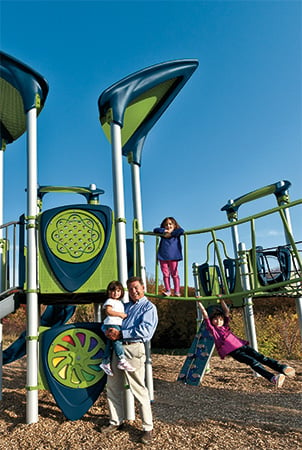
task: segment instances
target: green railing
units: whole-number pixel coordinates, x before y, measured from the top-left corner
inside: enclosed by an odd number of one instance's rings
[[[209,261],[209,246],[213,244],[215,264],[220,268],[223,295],[234,303],[235,307],[243,304],[243,299],[247,297],[270,296],[302,297],[302,261],[301,256],[302,242],[296,241],[285,213],[285,209],[290,209],[291,215],[297,206],[302,206],[302,199],[300,199],[232,222],[212,227],[189,231],[185,231],[183,239],[183,250],[184,258],[183,263],[184,271],[181,297],[169,297],[180,300],[196,300],[200,284],[196,270],[197,264],[190,258],[189,243],[191,237],[195,235],[205,236],[209,234],[208,245],[204,253]],[[281,246],[288,248],[290,252],[291,266],[290,278],[285,280],[265,285],[261,285],[258,277],[257,260],[256,228],[255,224],[259,219],[278,214],[288,244]],[[251,246],[250,250],[238,249],[237,257],[232,258],[228,255],[224,241],[219,237],[219,233],[227,230],[231,231],[234,226],[239,228],[245,224],[249,224]],[[154,251],[156,255],[160,237],[153,232],[141,231],[134,225],[134,255],[136,255],[134,266],[135,274],[140,275],[138,247],[137,243],[148,236],[154,237]],[[235,292],[230,292],[223,263],[224,258],[234,259],[236,266],[236,275],[240,277],[240,282],[236,284]],[[158,264],[155,257],[154,278],[154,288],[150,293],[147,289],[147,295],[154,298],[161,297],[160,288],[161,284]],[[205,295],[201,292],[200,299],[208,304],[218,301],[218,294],[217,290],[210,295]],[[193,266],[194,285],[189,287],[189,271]],[[242,280],[244,276],[248,277],[250,287],[246,289]],[[148,261],[148,253],[144,257]],[[150,267],[146,267],[150,273]]]

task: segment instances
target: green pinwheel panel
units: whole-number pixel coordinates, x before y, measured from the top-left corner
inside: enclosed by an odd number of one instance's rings
[[[71,329],[63,332],[55,337],[48,350],[48,366],[50,367],[53,377],[59,382],[65,386],[73,388],[86,388],[93,385],[103,377],[103,373],[99,366],[103,349],[103,343],[93,330],[83,329]]]
[[[58,406],[69,420],[77,420],[84,415],[97,399],[104,388],[107,379],[106,376],[99,366],[101,362],[105,346],[105,339],[100,327],[100,323],[76,323],[52,328],[40,334],[40,345],[41,365],[42,371],[41,376],[54,397]]]

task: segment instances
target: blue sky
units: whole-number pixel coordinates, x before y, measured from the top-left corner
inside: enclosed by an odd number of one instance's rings
[[[1,49],[40,72],[49,81],[49,92],[45,107],[38,119],[38,172],[40,185],[72,185],[87,186],[92,183],[105,190],[100,202],[113,206],[110,145],[103,134],[98,118],[97,100],[104,89],[127,75],[154,64],[174,59],[193,58],[199,59],[199,67],[167,110],[150,132],[145,142],[141,169],[144,230],[152,230],[166,216],[174,215],[185,230],[194,230],[226,222],[226,214],[219,210],[228,200],[283,179],[291,181],[290,195],[292,200],[301,198],[302,186],[302,61],[302,1],[215,1],[37,1],[1,1]],[[5,155],[4,221],[16,220],[26,207],[26,141],[24,136],[8,146]],[[242,207],[241,217],[276,205],[275,199],[270,197]],[[132,218],[130,168],[124,160],[127,224]],[[273,245],[272,236],[278,240],[278,232],[269,224],[259,231],[263,246]],[[51,194],[45,197],[45,208],[82,199]],[[301,241],[301,208],[292,220]]]

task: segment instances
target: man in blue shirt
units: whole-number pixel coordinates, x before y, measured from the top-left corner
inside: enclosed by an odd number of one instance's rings
[[[123,321],[120,331],[114,328],[109,328],[106,332],[106,337],[112,340],[122,339],[126,358],[130,361],[135,371],[126,373],[117,368],[117,359],[115,354],[112,358],[112,369],[114,376],[107,378],[107,396],[110,415],[109,425],[102,428],[103,433],[111,433],[120,430],[124,420],[124,397],[125,375],[127,378],[127,382],[136,400],[139,404],[139,408],[143,427],[142,443],[148,444],[152,439],[153,422],[152,413],[148,389],[145,384],[145,366],[146,356],[144,343],[150,341],[154,334],[158,321],[157,308],[145,297],[144,290],[144,285],[141,277],[132,277],[128,279],[127,284],[130,300],[124,305],[127,316]]]

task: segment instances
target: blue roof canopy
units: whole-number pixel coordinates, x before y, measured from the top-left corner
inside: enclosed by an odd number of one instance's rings
[[[118,124],[122,127],[122,152],[124,156],[133,155],[133,162],[140,165],[142,149],[145,138],[149,131],[167,108],[191,76],[198,66],[198,61],[194,59],[185,59],[161,63],[144,69],[126,77],[105,90],[98,99],[98,104],[101,124],[106,136],[110,141],[110,123],[112,121]]]
[[[4,52],[0,52],[0,88],[1,92],[0,109],[0,136],[6,143],[10,143],[19,138],[26,130],[26,113],[35,106],[39,115],[43,107],[48,93],[48,83],[41,75],[26,65],[14,58]]]

